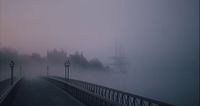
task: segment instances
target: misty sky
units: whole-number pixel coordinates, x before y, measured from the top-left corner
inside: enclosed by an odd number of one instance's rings
[[[116,41],[120,43],[124,47],[126,52],[133,56],[140,54],[149,57],[145,52],[149,54],[157,54],[153,56],[159,56],[166,55],[166,52],[178,55],[183,52],[188,55],[193,55],[193,52],[199,48],[197,47],[198,41],[198,0],[123,0],[51,0],[1,0],[0,3],[0,47],[16,48],[20,53],[29,53],[36,52],[45,55],[47,50],[55,48],[62,49],[66,51],[73,52],[77,50],[82,52],[88,57],[98,57],[104,59],[112,55],[114,47]]]

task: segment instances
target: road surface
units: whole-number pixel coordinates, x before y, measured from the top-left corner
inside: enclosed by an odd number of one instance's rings
[[[60,89],[51,83],[47,81],[40,78],[36,79],[24,79],[19,87],[17,92],[12,102],[11,106],[84,106],[79,101],[75,99],[70,95],[64,91]]]

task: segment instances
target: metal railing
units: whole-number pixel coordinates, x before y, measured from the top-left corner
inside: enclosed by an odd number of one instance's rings
[[[0,82],[0,95],[4,94],[3,93],[10,84],[10,79],[6,79],[1,81]]]
[[[11,101],[17,87],[18,87],[19,83],[20,82],[22,78],[18,78],[20,79],[15,79],[13,84],[11,85],[6,85],[4,89],[1,91],[0,98],[0,106],[6,106],[10,104],[10,100]],[[9,83],[10,81],[11,80],[6,80],[2,83]]]
[[[57,86],[68,92],[68,93],[77,99],[84,104],[88,106],[125,106],[118,103],[113,102],[100,96],[89,91],[78,86],[74,84],[72,84],[69,82],[64,81],[61,79],[49,77],[50,78],[44,78],[47,80],[51,82]]]
[[[77,88],[81,88],[82,89],[90,92],[90,94],[97,95],[97,96],[102,98],[113,103],[119,104],[125,106],[171,106],[173,105],[169,104],[155,100],[140,96],[132,94],[125,92],[110,88],[94,84],[82,81],[76,80],[70,79],[72,80],[65,80],[62,78],[56,77],[54,78],[59,79],[63,81],[71,84],[72,85],[76,85]],[[90,102],[92,102],[91,100]]]
[[[9,79],[5,79],[1,81],[0,82],[0,94],[1,96],[3,92],[4,94],[4,92],[11,84],[11,79],[7,78]],[[13,80],[16,81],[17,81],[17,77],[14,77]]]

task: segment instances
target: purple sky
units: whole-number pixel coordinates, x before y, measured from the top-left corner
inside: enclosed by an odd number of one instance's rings
[[[16,48],[20,52],[27,53],[38,52],[44,55],[47,49],[51,49],[55,48],[62,49],[68,51],[73,52],[77,50],[82,51],[88,56],[97,57],[103,54],[108,54],[113,51],[109,51],[113,46],[115,41],[119,38],[123,32],[124,26],[123,24],[126,20],[123,12],[128,10],[125,9],[126,3],[121,2],[121,0],[115,1],[117,2],[104,0],[98,1],[90,1],[86,0],[81,1],[77,0],[57,0],[59,1],[51,0],[18,0],[20,1],[12,0],[1,0],[1,9],[0,13],[1,19],[1,47],[7,47]]]
[[[196,40],[198,36],[198,0],[120,0],[55,0],[1,0],[0,5],[0,47],[6,47],[15,48],[22,53],[27,53],[38,52],[44,55],[48,49],[59,48],[70,52],[79,51],[83,51],[87,57],[98,57],[104,59],[112,55],[114,47],[116,41],[121,43],[128,53],[136,52],[155,52],[153,50],[165,50],[169,52],[176,50],[177,48],[184,52],[194,48],[198,41]]]

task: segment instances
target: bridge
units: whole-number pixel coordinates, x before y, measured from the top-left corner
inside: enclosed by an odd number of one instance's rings
[[[50,76],[42,76],[44,77],[39,77],[34,79],[24,78],[23,77],[19,78],[14,78],[14,82],[11,86],[10,81],[10,79],[7,79],[0,82],[0,106],[171,106],[173,105],[169,104],[148,98],[136,95],[121,91],[115,89],[102,86],[78,80],[61,78],[62,77]]]

